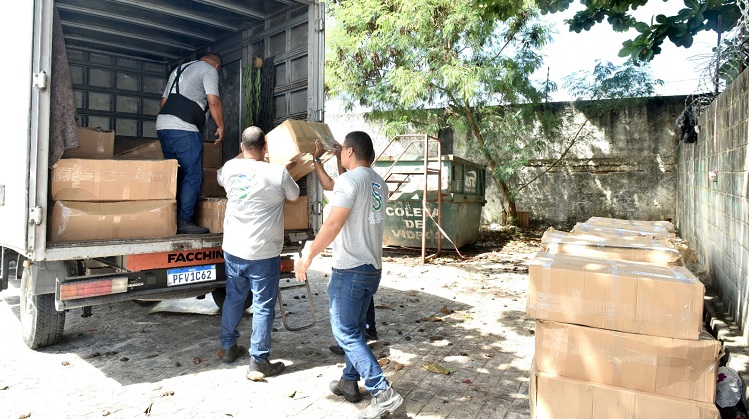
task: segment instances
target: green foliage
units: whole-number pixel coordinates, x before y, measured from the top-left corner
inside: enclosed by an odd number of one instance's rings
[[[244,111],[243,126],[246,127],[256,125],[260,114],[261,88],[261,68],[256,68],[251,64],[246,64],[243,70],[244,92]]]
[[[584,71],[579,71],[565,77],[564,87],[578,100],[621,99],[625,98],[648,97],[654,95],[656,86],[662,85],[664,81],[654,79],[647,66],[639,66],[629,61],[625,62],[622,66],[617,66],[609,62],[603,62],[597,59],[595,68],[592,72]]]

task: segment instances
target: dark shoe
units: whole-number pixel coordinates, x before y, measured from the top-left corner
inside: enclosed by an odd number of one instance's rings
[[[332,393],[338,396],[344,396],[345,400],[352,403],[358,403],[362,398],[361,394],[359,393],[358,382],[341,379],[336,381],[332,381],[329,386]]]
[[[197,226],[190,220],[178,219],[177,234],[204,234],[209,233],[209,229],[204,227]]]
[[[374,332],[366,331],[365,334],[365,339],[368,341],[374,341],[378,340],[378,336],[376,331]]]
[[[392,414],[400,407],[403,402],[402,396],[398,393],[389,385],[386,390],[384,390],[372,397],[370,404],[358,417],[358,419],[379,419],[388,414]]]
[[[256,371],[262,373],[265,377],[273,376],[279,374],[284,371],[285,365],[281,362],[270,363],[267,359],[266,361],[259,363],[251,359],[248,369],[248,373]]]
[[[329,350],[333,353],[340,356],[344,356],[345,354],[344,350],[338,345],[334,345],[329,347]]]
[[[219,349],[218,356],[221,361],[225,363],[231,363],[248,351],[242,346],[238,346],[236,343],[227,349]]]

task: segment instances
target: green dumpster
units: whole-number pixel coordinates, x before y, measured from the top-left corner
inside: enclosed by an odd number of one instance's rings
[[[445,155],[441,160],[442,198],[442,229],[458,248],[475,242],[478,238],[482,207],[485,203],[485,168],[479,164],[450,155]],[[388,181],[391,194],[386,212],[384,239],[384,245],[421,248],[422,243],[424,176],[415,172],[423,173],[424,165],[423,160],[399,160],[391,172],[395,175]],[[439,231],[436,224],[438,214],[437,175],[429,175],[427,183],[427,207],[434,220],[427,216],[426,223],[426,248],[437,248]],[[392,165],[394,159],[382,158],[375,163],[375,169],[382,174]],[[449,241],[443,239],[442,248],[451,248]],[[439,168],[437,161],[430,163],[430,168]],[[401,179],[392,184],[392,179]],[[400,174],[400,178],[395,177]]]

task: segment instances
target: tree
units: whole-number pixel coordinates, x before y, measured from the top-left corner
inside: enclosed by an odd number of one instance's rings
[[[509,213],[516,214],[515,201],[506,182],[514,162],[502,159],[500,151],[513,149],[514,138],[519,132],[518,120],[534,117],[520,106],[514,110],[497,108],[497,105],[541,103],[544,91],[533,84],[530,76],[543,64],[538,50],[548,42],[548,29],[537,21],[535,12],[523,8],[523,2],[502,2],[503,7],[497,12],[501,19],[485,20],[482,11],[468,1],[442,0],[341,0],[330,5],[331,21],[328,30],[327,86],[329,95],[343,99],[347,106],[358,104],[371,108],[373,117],[385,115],[392,121],[423,124],[424,131],[432,133],[445,126],[461,126],[471,135],[475,147],[487,161],[487,168],[497,182]],[[445,109],[437,112],[419,112],[426,108]]]
[[[620,57],[630,57],[633,62],[648,62],[661,52],[661,45],[667,39],[675,45],[687,48],[692,45],[694,35],[702,31],[727,31],[737,25],[741,17],[741,11],[738,0],[684,0],[685,7],[674,16],[657,15],[649,22],[639,22],[629,12],[646,4],[649,0],[581,0],[584,9],[576,13],[572,19],[565,20],[571,31],[580,32],[591,29],[594,25],[603,22],[604,17],[616,32],[624,32],[633,27],[639,34],[635,38],[625,41],[619,53]],[[500,19],[505,14],[505,0],[473,0],[486,17]],[[567,10],[573,0],[537,0],[537,5],[543,14]]]

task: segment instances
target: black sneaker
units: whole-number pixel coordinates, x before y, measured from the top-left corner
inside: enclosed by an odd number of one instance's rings
[[[236,343],[227,349],[219,349],[218,356],[221,361],[225,363],[231,363],[248,351],[242,346],[238,346]]]
[[[344,350],[338,345],[333,345],[329,347],[329,349],[332,353],[340,356],[344,356],[345,354]]]
[[[178,219],[177,228],[177,234],[204,234],[209,233],[210,230],[208,228],[202,227],[196,225],[190,220]]]
[[[268,360],[259,363],[251,359],[248,369],[248,374],[256,371],[262,373],[265,377],[273,376],[279,374],[284,371],[285,365],[281,362],[270,363]]]
[[[346,380],[342,379],[336,381],[332,381],[329,386],[332,393],[338,396],[344,396],[345,400],[352,403],[357,403],[362,400],[362,396],[359,392],[358,383],[357,381],[352,381]]]
[[[373,396],[371,399],[370,405],[359,415],[357,419],[379,419],[389,414],[393,414],[401,405],[403,402],[402,396],[398,393],[389,385],[386,389]]]

